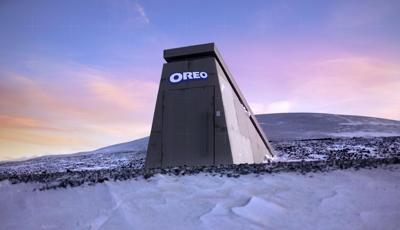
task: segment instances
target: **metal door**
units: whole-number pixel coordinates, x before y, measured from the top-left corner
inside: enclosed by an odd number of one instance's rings
[[[162,167],[181,165],[209,165],[214,163],[214,86],[207,86],[203,87],[190,88],[170,90],[166,91],[163,100],[163,117],[162,150],[162,159],[161,161]]]

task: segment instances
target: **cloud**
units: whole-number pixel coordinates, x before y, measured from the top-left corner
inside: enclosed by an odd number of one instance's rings
[[[348,113],[378,116],[395,119],[400,119],[400,110],[398,106],[400,103],[400,68],[398,64],[393,63],[380,59],[358,56],[351,56],[318,61],[310,64],[296,71],[296,74],[303,76],[293,83],[292,100],[306,108],[327,111],[339,110]]]
[[[369,53],[365,54],[350,52],[345,52],[335,48],[314,45],[302,45],[290,44],[283,46],[255,43],[251,45],[230,47],[235,51],[228,56],[227,63],[247,99],[256,113],[265,113],[285,111],[294,112],[318,112],[361,115],[386,118],[400,120],[400,111],[399,107],[400,101],[400,61],[396,58]],[[290,101],[290,106],[278,108],[272,109],[270,104],[279,101]]]
[[[130,0],[120,0],[118,1],[108,1],[109,7],[113,8],[112,13],[110,17],[113,23],[118,23],[120,27],[130,28],[135,27],[139,25],[150,25],[150,20],[143,6],[136,1]]]
[[[92,149],[107,145],[130,140],[148,135],[157,92],[158,84],[151,81],[132,79],[133,73],[100,69],[72,63],[56,63],[40,60],[27,64],[28,72],[2,72],[0,86],[0,147],[0,158],[16,158],[23,155],[50,153],[62,153]],[[51,76],[42,76],[41,70],[46,70],[45,73]],[[28,154],[27,149],[33,149]]]
[[[0,122],[2,129],[8,128],[13,129],[34,129],[49,130],[60,131],[65,130],[54,126],[50,124],[43,123],[43,121],[42,120],[29,117],[20,116],[16,115],[12,116],[8,115],[0,114]]]
[[[150,21],[143,7],[139,3],[135,2],[133,5],[135,10],[140,16],[145,23],[145,24],[149,24],[150,22]]]
[[[369,96],[360,94],[370,89],[382,85],[394,84],[395,86],[400,80],[400,66],[374,58],[352,56],[354,57],[346,57],[317,61],[309,64],[301,69],[299,69],[297,73],[309,77],[300,79],[293,84],[297,84],[296,91],[306,95],[313,96],[318,95],[333,99],[337,98]]]
[[[351,2],[345,2],[344,4],[340,5],[334,10],[331,24],[335,27],[342,28],[353,28],[365,26],[379,26],[386,19],[392,15],[396,15],[400,8],[400,4],[396,1],[368,1],[357,2],[359,1]]]
[[[250,103],[250,106],[252,110],[255,114],[274,113],[281,113],[290,112],[293,105],[292,106],[292,102],[284,100],[282,101],[276,101],[268,104],[262,103]]]
[[[120,107],[126,110],[134,110],[143,109],[146,105],[149,94],[156,92],[158,85],[152,82],[147,82],[136,80],[122,81],[112,80],[114,81],[108,80],[102,77],[93,77],[87,84],[88,88],[98,100],[111,105],[115,105]]]

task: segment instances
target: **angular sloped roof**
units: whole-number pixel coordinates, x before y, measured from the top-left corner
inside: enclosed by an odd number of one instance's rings
[[[274,155],[273,149],[263,131],[259,125],[251,109],[239,88],[232,75],[228,69],[227,66],[223,60],[221,55],[214,43],[208,43],[204,44],[190,46],[164,50],[164,59],[168,62],[182,60],[186,60],[191,58],[207,57],[215,57],[227,77],[227,78],[239,100],[245,108],[249,113],[250,120],[256,129],[262,140],[265,145],[271,154]]]

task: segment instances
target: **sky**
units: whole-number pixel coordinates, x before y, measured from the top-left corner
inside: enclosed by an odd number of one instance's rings
[[[300,112],[316,112],[370,116],[400,120],[400,1],[206,1],[195,0],[191,1],[79,0],[0,0],[0,160],[20,159],[39,155],[68,153],[94,149],[109,145],[132,140],[149,135],[163,61],[162,54],[163,49],[211,42],[215,42],[254,113]]]

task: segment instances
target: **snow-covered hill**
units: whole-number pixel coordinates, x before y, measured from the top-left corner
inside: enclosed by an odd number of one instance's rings
[[[256,115],[259,121],[266,134],[271,141],[278,154],[282,160],[299,159],[323,159],[328,157],[334,149],[340,151],[344,154],[349,153],[375,154],[384,151],[384,154],[392,154],[396,152],[400,145],[398,138],[393,139],[385,139],[379,138],[369,140],[359,139],[351,140],[351,137],[364,136],[371,137],[394,136],[400,136],[400,121],[368,117],[327,114],[309,113],[284,113],[280,114],[268,114]],[[0,172],[38,172],[42,171],[53,172],[69,170],[94,170],[104,168],[113,168],[120,167],[135,162],[136,166],[141,167],[147,149],[148,137],[132,141],[104,147],[93,151],[83,152],[72,154],[44,156],[24,161],[8,162],[0,162]],[[298,140],[311,139],[320,139],[323,138],[335,138],[331,141],[307,142]]]
[[[257,118],[268,138],[273,141],[276,140],[288,140],[311,139],[346,137],[371,137],[394,136],[400,136],[400,121],[391,120],[379,118],[360,116],[344,115],[317,113],[278,113],[276,114],[266,114],[256,115]]]
[[[84,154],[97,153],[107,153],[126,152],[130,152],[134,151],[136,152],[143,151],[147,150],[148,138],[149,137],[144,137],[146,138],[143,138],[128,142],[117,144],[105,147],[89,152],[85,152]]]
[[[377,137],[400,136],[400,121],[371,117],[317,113],[278,113],[276,114],[264,114],[256,115],[257,119],[270,141],[304,140],[309,139],[361,137]],[[104,153],[123,152],[147,149],[148,137],[133,141],[105,147],[88,153]]]

